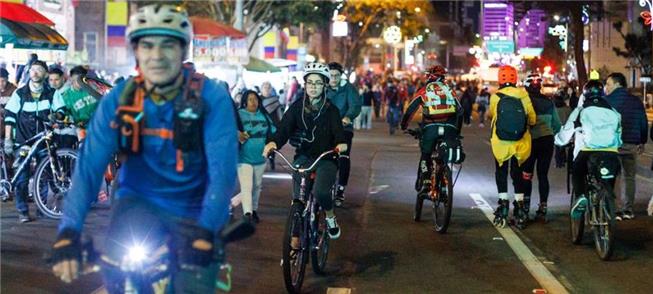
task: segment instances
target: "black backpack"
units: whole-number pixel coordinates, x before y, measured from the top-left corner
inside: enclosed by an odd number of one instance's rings
[[[527,122],[527,116],[523,105],[520,99],[506,95],[502,93],[497,93],[500,99],[497,106],[497,118],[495,128],[497,137],[501,140],[508,141],[517,141],[521,139],[526,132]]]

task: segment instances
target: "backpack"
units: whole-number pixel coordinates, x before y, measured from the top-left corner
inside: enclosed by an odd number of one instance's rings
[[[425,86],[425,93],[422,97],[423,105],[423,115],[426,119],[437,120],[445,119],[456,113],[457,101],[449,87],[441,82],[431,82]]]
[[[203,127],[205,107],[201,96],[205,76],[191,69],[183,85],[182,99],[174,99],[174,124],[172,133],[159,131],[158,135],[164,137],[172,137],[173,144],[177,150],[176,155],[176,172],[184,172],[184,155],[194,151],[201,151],[203,147],[202,142]],[[116,120],[111,126],[119,130],[118,145],[121,153],[129,155],[138,154],[142,151],[141,136],[153,130],[145,129],[144,102],[146,91],[143,84],[144,82],[141,76],[129,78],[119,98],[119,105],[116,111]]]
[[[508,141],[518,141],[523,137],[527,129],[527,116],[521,100],[517,98],[498,92],[497,95],[500,99],[497,106],[497,117],[495,127],[497,137],[501,140]]]

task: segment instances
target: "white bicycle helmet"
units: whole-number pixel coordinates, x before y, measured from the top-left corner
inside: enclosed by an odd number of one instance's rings
[[[324,64],[316,62],[312,62],[314,63],[309,63],[304,66],[304,70],[303,79],[306,80],[306,77],[310,74],[318,74],[322,75],[325,79],[325,82],[328,83],[330,79],[330,75],[328,66]]]
[[[127,40],[131,42],[143,36],[159,35],[176,37],[184,41],[184,44],[188,45],[191,39],[192,33],[192,26],[187,13],[183,8],[168,4],[151,4],[138,9],[137,13],[131,16],[127,30]]]

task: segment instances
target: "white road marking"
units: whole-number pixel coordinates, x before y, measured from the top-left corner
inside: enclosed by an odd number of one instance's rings
[[[106,294],[108,293],[107,289],[103,286],[97,289],[90,293],[93,294]]]
[[[368,193],[371,194],[376,194],[390,187],[389,185],[379,185],[375,186],[370,186],[368,190]]]
[[[263,178],[274,179],[291,180],[293,176],[287,173],[264,173]]]
[[[349,294],[351,293],[351,289],[349,288],[328,288],[326,293],[329,294]]]
[[[569,293],[565,287],[560,282],[536,257],[520,238],[515,233],[511,228],[507,227],[505,228],[496,228],[497,230],[515,253],[519,259],[538,282],[540,285],[550,293]],[[475,193],[470,193],[469,195],[475,202],[478,207],[492,224],[494,215],[494,210],[482,196],[481,194]]]

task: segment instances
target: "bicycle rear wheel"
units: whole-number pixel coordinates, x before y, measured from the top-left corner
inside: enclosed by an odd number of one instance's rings
[[[444,164],[442,168],[433,188],[438,190],[437,198],[432,203],[434,228],[438,233],[442,234],[446,233],[450,222],[453,200],[453,183],[451,177],[451,171],[448,165]]]
[[[315,212],[315,219],[312,225],[313,227],[311,247],[311,261],[313,270],[316,274],[320,275],[324,274],[327,262],[329,250],[329,244],[330,238],[328,234],[328,229],[325,218],[326,216],[325,211],[319,207],[316,207]]]
[[[570,222],[570,234],[572,243],[577,245],[581,243],[583,238],[585,222],[585,213],[583,213],[579,219],[575,219],[569,216]],[[575,203],[576,198],[575,191],[572,190],[572,193],[570,199],[570,212],[573,207]]]
[[[305,206],[299,202],[294,202],[291,207],[287,221],[282,246],[283,250],[282,261],[282,265],[285,287],[289,293],[300,293],[304,278],[308,255],[307,248],[308,245],[305,239],[306,232],[304,230],[304,218],[302,214]],[[299,248],[293,248],[291,244],[293,237],[297,238],[299,244]]]
[[[592,207],[595,211],[596,219],[597,223],[593,227],[593,234],[597,253],[602,260],[609,260],[613,254],[614,248],[615,218],[615,201],[612,189],[602,184],[600,189],[598,192],[599,200],[596,206]]]
[[[35,202],[39,210],[46,216],[50,218],[58,219],[62,217],[63,198],[71,186],[73,170],[77,159],[77,153],[71,149],[60,149],[56,151],[56,158],[47,157],[42,160],[37,167],[33,184],[33,190],[35,194]]]

